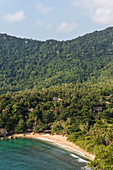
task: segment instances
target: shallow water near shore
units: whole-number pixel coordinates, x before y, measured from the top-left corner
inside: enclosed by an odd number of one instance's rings
[[[69,151],[63,149],[58,146],[48,143],[47,142],[34,139],[18,138],[16,139],[11,139],[0,141],[0,169],[13,170],[35,170],[33,169],[42,170],[75,170],[88,169],[86,168],[87,162],[87,160]]]

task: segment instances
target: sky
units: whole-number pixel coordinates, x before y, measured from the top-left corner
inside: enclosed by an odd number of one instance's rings
[[[46,40],[50,39],[61,40],[59,41],[66,40],[70,40],[83,35],[93,32],[97,30],[102,30],[113,25],[113,0],[0,0],[0,33],[6,33],[6,34],[22,38],[27,38],[45,41]]]

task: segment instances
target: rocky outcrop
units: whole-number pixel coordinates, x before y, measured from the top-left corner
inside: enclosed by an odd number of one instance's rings
[[[6,129],[4,128],[0,128],[0,137],[6,136],[8,133]]]

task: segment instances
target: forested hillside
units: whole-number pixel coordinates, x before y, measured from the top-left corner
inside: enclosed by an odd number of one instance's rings
[[[47,87],[53,85],[65,83],[70,83],[83,82],[89,80],[93,82],[100,81],[104,81],[108,79],[108,78],[112,78],[113,73],[112,69],[113,57],[113,26],[102,31],[96,31],[90,34],[68,41],[64,41],[48,40],[44,42],[34,40],[24,39],[14,37],[4,34],[0,34],[0,93],[3,93],[7,91],[16,91],[26,89],[24,88],[30,89],[37,85],[38,88]]]
[[[99,168],[103,170],[112,169],[113,161],[113,99],[113,84],[110,82],[106,83],[93,84],[89,83],[77,83],[77,85],[67,84],[52,86],[49,88],[43,88],[42,90],[38,90],[35,88],[31,90],[20,91],[15,93],[9,92],[0,96],[0,131],[1,133],[1,128],[7,130],[8,134],[12,133],[35,132],[45,132],[49,130],[53,133],[66,135],[70,141],[74,142],[82,148],[91,153],[96,154],[95,161],[90,163],[90,167],[95,167],[95,169],[99,169]]]
[[[17,38],[4,34],[0,34],[0,131],[8,132],[8,134],[28,132],[44,132],[48,130],[54,133],[66,135],[70,141],[72,141],[87,151],[96,155],[95,160],[89,163],[91,168],[105,170],[109,169],[113,169],[113,26],[102,31],[96,31],[90,34],[68,41],[57,41],[55,40],[39,41],[34,40]]]

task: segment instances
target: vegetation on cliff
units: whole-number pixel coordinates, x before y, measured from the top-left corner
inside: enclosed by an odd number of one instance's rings
[[[96,31],[93,33],[68,41],[64,41],[48,40],[44,42],[40,41],[25,39],[18,38],[9,36],[5,34],[0,34],[0,94],[4,93],[8,91],[15,91],[33,88],[35,86],[39,88],[45,87],[49,87],[52,85],[67,83],[72,83],[74,84],[78,82],[84,82],[88,80],[93,82],[100,81],[105,81],[112,78],[113,72],[112,73],[113,57],[113,26],[102,31]]]
[[[0,34],[0,110],[0,128],[1,132],[20,133],[33,131],[36,132],[40,132],[50,130],[52,133],[63,134],[67,136],[69,140],[74,142],[87,151],[96,155],[95,160],[90,162],[90,167],[97,169],[113,169],[113,93],[113,27],[99,32],[98,31],[69,41],[61,41],[49,40],[44,42],[18,38],[9,36],[5,34]]]
[[[99,167],[105,169],[108,167],[112,167],[112,163],[113,145],[112,147],[113,139],[113,86],[111,82],[107,82],[107,84],[103,83],[98,84],[84,83],[78,83],[77,85],[69,84],[64,84],[61,86],[59,85],[48,88],[43,88],[42,90],[38,90],[35,88],[32,90],[28,90],[16,92],[8,92],[0,96],[0,128],[5,128],[9,132],[16,133],[20,133],[32,131],[37,132],[42,132],[45,130],[51,130],[52,133],[63,134],[67,136],[69,140],[74,142],[82,148],[91,153],[96,154],[95,162],[91,162],[90,166]],[[104,155],[102,154],[104,149]]]

